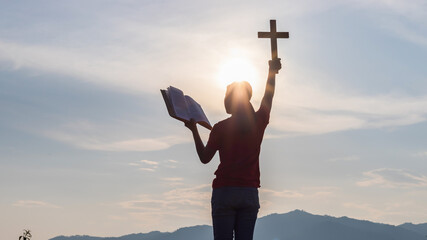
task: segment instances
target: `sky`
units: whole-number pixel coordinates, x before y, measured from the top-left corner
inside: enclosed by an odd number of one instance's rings
[[[427,2],[423,0],[325,0],[208,1],[166,0],[14,1],[0,1],[0,233],[4,239],[18,238],[23,229],[31,229],[34,239],[47,239],[60,235],[120,236],[125,234],[154,231],[173,231],[181,227],[211,223],[210,216],[211,183],[219,161],[218,154],[205,166],[198,160],[190,132],[182,123],[169,116],[159,90],[172,85],[181,89],[200,103],[212,124],[228,117],[223,106],[225,85],[235,80],[248,80],[253,86],[253,105],[257,109],[263,94],[270,56],[270,41],[257,38],[257,31],[269,31],[269,19],[277,19],[277,31],[288,31],[291,38],[277,40],[283,67],[278,76],[270,123],[266,131],[260,157],[261,179],[259,216],[301,209],[316,214],[348,217],[392,224],[427,222],[427,46]],[[199,127],[203,140],[207,140],[210,131]]]

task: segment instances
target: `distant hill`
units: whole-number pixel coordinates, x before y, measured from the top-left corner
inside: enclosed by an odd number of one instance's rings
[[[407,229],[418,233],[426,237],[427,240],[427,223],[422,224],[418,224],[406,223],[405,224],[399,225],[399,227]]]
[[[209,240],[213,239],[212,227],[205,225],[196,226],[181,228],[171,233],[169,232],[163,232],[155,231],[148,233],[142,233],[125,235],[120,237],[103,237],[81,236],[61,236],[50,239],[51,240],[189,240],[193,239],[202,240]]]
[[[296,210],[285,214],[272,214],[258,219],[257,222],[254,235],[254,240],[285,240],[289,239],[296,240],[427,240],[427,223],[415,225],[410,223],[406,223],[398,226],[376,223],[368,221],[358,220],[345,217],[335,218],[337,217],[314,215],[300,210]],[[212,226],[202,225],[190,227],[181,228],[174,232],[160,232],[156,231],[148,233],[131,234],[119,237],[106,237],[106,238],[86,236],[58,236],[49,240],[194,240],[213,240]]]
[[[323,216],[315,215],[302,211],[296,210],[285,214],[274,214],[261,218],[257,222],[254,239],[259,240],[263,239],[268,240],[278,239],[282,240],[286,239],[301,240],[427,240],[423,235],[417,232],[396,226],[353,219],[345,217],[337,218],[329,216]]]

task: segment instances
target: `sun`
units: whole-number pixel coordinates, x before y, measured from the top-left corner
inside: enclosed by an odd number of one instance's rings
[[[226,89],[227,85],[231,84],[233,82],[248,81],[251,85],[254,89],[258,84],[258,72],[254,66],[251,62],[244,58],[237,57],[233,57],[226,60],[220,65],[217,78],[219,84],[222,88]]]

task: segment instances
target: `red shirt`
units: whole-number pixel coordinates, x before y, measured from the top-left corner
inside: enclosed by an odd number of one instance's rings
[[[260,187],[260,181],[259,160],[260,148],[265,129],[269,121],[269,111],[262,106],[254,115],[251,121],[245,123],[251,127],[241,128],[243,123],[239,122],[235,116],[223,120],[214,125],[208,140],[207,147],[219,151],[220,159],[220,163],[215,173],[216,177],[213,181],[212,187],[217,188],[226,186],[249,187]]]

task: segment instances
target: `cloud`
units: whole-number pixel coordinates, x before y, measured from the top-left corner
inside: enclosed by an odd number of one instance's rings
[[[317,186],[309,187],[301,187],[297,189],[286,189],[282,190],[270,189],[263,187],[259,189],[259,195],[261,208],[260,209],[260,216],[269,214],[274,213],[286,212],[302,206],[308,206],[312,207],[314,203],[317,209],[323,205],[327,205],[337,197],[339,189],[337,187],[323,186]]]
[[[265,188],[261,188],[259,189],[260,193],[260,196],[261,194],[263,199],[264,197],[268,199],[275,198],[301,199],[306,199],[321,198],[325,197],[330,196],[335,193],[338,189],[335,187],[331,187],[325,186],[323,187],[304,187],[297,190],[276,190]]]
[[[319,134],[338,131],[361,128],[363,124],[363,120],[353,116],[346,116],[334,114],[320,113],[317,111],[311,111],[307,109],[296,109],[295,109],[286,111],[286,113],[280,114],[282,116],[273,116],[271,122],[272,127],[278,130],[288,132],[294,132],[304,134]]]
[[[395,0],[391,1],[387,0],[373,1],[366,0],[363,2],[368,3],[369,7],[375,6],[382,9],[387,10],[388,13],[392,12],[393,13],[407,19],[421,24],[425,24],[427,19],[426,13],[427,7],[424,0],[414,0],[410,1],[400,0]]]
[[[299,198],[304,196],[305,195],[299,192],[287,190],[278,191],[270,189],[262,188],[260,190],[259,188],[260,194],[264,195],[268,198],[271,197],[290,198]]]
[[[135,200],[124,201],[117,204],[122,208],[128,210],[129,214],[137,217],[141,221],[145,221],[147,216],[152,216],[161,221],[166,221],[171,215],[179,218],[202,219],[206,221],[207,219],[201,215],[201,212],[209,213],[210,205],[211,188],[209,184],[205,184],[196,186],[184,188],[178,188],[159,194],[145,194],[141,195]],[[175,180],[171,178],[166,181]]]
[[[362,203],[364,204],[353,202],[346,202],[341,204],[343,205],[341,206],[352,209],[357,209],[357,211],[360,215],[360,212],[363,212],[362,216],[368,217],[369,219],[376,220],[381,219],[387,212],[383,210],[381,210],[376,206],[370,205],[372,204]]]
[[[120,62],[108,61],[103,57],[80,52],[78,50],[52,46],[21,44],[0,40],[0,61],[12,63],[14,71],[21,68],[45,72],[58,73],[72,76],[76,76],[88,80],[102,82],[113,82],[118,73],[113,73],[114,69],[126,67],[126,65]]]
[[[62,141],[84,149],[92,150],[105,151],[139,151],[137,152],[152,151],[166,149],[170,147],[175,144],[188,142],[190,140],[177,136],[170,136],[155,138],[145,138],[125,140],[112,142],[108,142],[108,140],[100,139],[92,139],[94,138],[87,139],[86,136],[69,136],[61,134],[56,133],[51,135],[54,139]]]
[[[326,161],[331,162],[342,162],[355,161],[359,160],[359,157],[354,155],[349,156],[341,157],[331,158]]]
[[[19,200],[12,205],[16,207],[33,208],[62,208],[58,206],[47,202],[42,201],[28,200]]]
[[[182,181],[183,179],[184,178],[176,177],[173,178],[171,177],[167,178],[162,178],[162,180],[169,181]]]
[[[282,132],[305,134],[318,134],[356,129],[385,128],[409,125],[422,122],[427,119],[427,96],[413,97],[401,95],[391,94],[372,96],[368,96],[348,94],[346,90],[336,91],[317,86],[305,85],[289,80],[283,94],[279,96],[276,102],[282,102],[285,104],[276,104],[270,123],[273,128]],[[285,95],[286,99],[282,99]]]
[[[133,139],[114,142],[89,142],[78,144],[83,148],[92,150],[113,151],[153,151],[157,150],[166,149],[175,144],[179,143],[186,142],[186,139],[183,139],[177,136],[166,136],[168,137],[152,138],[147,138]]]
[[[390,224],[400,224],[408,221],[408,215],[412,219],[416,218],[421,219],[425,219],[425,208],[422,200],[424,196],[418,195],[419,199],[416,200],[404,197],[403,199],[398,197],[390,199],[390,198],[375,204],[364,202],[356,202],[354,201],[344,202],[340,204],[344,207],[350,209],[345,212],[352,212],[353,217],[364,219],[367,219],[384,222],[394,222]]]
[[[427,151],[423,151],[425,152],[419,152],[414,154],[413,156],[418,157],[422,157],[420,158],[427,157]]]
[[[409,1],[399,0],[395,0],[391,1],[387,0],[372,1],[366,0],[357,0],[353,2],[355,6],[361,7],[369,11],[373,11],[374,17],[372,21],[379,22],[379,25],[393,34],[398,38],[423,46],[427,46],[426,28],[427,18],[427,7],[424,0],[413,0]]]
[[[144,160],[140,160],[140,162],[145,164],[152,165],[158,165],[159,163],[154,161]]]
[[[179,163],[178,161],[171,159],[167,160],[164,161],[164,166],[168,168],[176,168]]]
[[[427,31],[423,33],[416,29],[411,28],[411,24],[404,23],[394,20],[388,20],[382,24],[382,26],[391,32],[395,34],[395,36],[402,39],[419,45],[423,47],[427,47]]]
[[[120,31],[116,37],[120,36],[125,43],[111,46],[104,42],[99,43],[99,47],[93,50],[66,46],[42,44],[29,44],[0,40],[0,60],[12,63],[14,69],[32,69],[36,71],[44,71],[76,76],[80,79],[131,91],[153,92],[163,85],[170,83],[170,79],[198,95],[206,111],[213,114],[223,110],[221,104],[211,100],[212,96],[223,96],[217,89],[210,91],[200,91],[200,85],[193,83],[208,79],[211,85],[216,71],[212,66],[219,65],[224,48],[218,46],[214,50],[207,47],[221,38],[223,33],[219,34],[209,33],[201,27],[210,27],[214,24],[217,29],[227,21],[219,23],[209,18],[193,27],[198,30],[191,34],[183,34],[180,27],[163,23],[158,25],[145,24],[127,19],[114,21],[114,29]],[[283,132],[305,134],[318,134],[355,129],[380,128],[402,126],[418,123],[426,120],[427,97],[415,97],[387,95],[367,96],[362,95],[356,96],[349,94],[350,89],[343,89],[339,95],[328,87],[313,87],[312,84],[303,85],[288,81],[288,90],[284,91],[287,99],[275,99],[275,111],[272,116],[271,125],[274,129]],[[124,139],[116,141],[100,141],[96,138],[82,144],[70,139],[74,136],[56,136],[71,142],[75,145],[88,149],[116,151],[138,151],[143,145],[150,149],[163,149],[175,144],[163,139],[144,138]],[[392,9],[393,13],[404,16],[414,16],[418,19],[424,19],[425,8],[421,1],[408,3],[401,1],[381,1],[377,3],[364,2],[353,2],[353,4],[384,9]],[[314,1],[305,1],[306,4],[289,4],[290,12],[305,15],[320,11],[325,11],[335,6],[342,6],[340,1],[329,1],[325,4]],[[319,73],[306,73],[307,69],[288,69],[289,79],[311,79]],[[190,56],[197,56],[202,51],[209,61],[198,63],[203,67],[195,69]],[[252,56],[258,56],[259,49],[246,45],[253,52]],[[425,42],[425,37],[416,36],[410,37],[419,42]],[[138,46],[138,41],[148,43],[145,47]],[[173,37],[175,44],[168,43]],[[169,66],[166,70],[158,66]],[[414,34],[400,34],[407,37]],[[257,9],[256,4],[249,7]],[[150,32],[150,38],[145,32]],[[186,49],[189,44],[192,48]],[[65,133],[55,133],[60,135]]]
[[[184,182],[184,179],[180,177],[169,177],[167,178],[161,178],[161,180],[166,182],[168,184],[166,185],[173,186],[177,186],[184,185],[183,180]]]
[[[210,194],[211,190],[210,184],[203,184],[191,187],[178,188],[167,191],[160,194],[144,194],[139,196],[137,200],[135,200],[120,202],[119,204],[122,208],[127,209],[141,210],[150,209],[155,209],[156,211],[167,212],[167,208],[176,208],[177,205],[188,205],[188,207],[195,206],[205,206],[205,200],[210,198]],[[162,178],[162,180],[169,181],[179,181],[183,178]]]
[[[102,126],[86,122],[76,121],[54,129],[41,131],[41,134],[49,138],[72,145],[79,148],[91,150],[106,151],[114,151],[118,152],[125,151],[135,151],[140,152],[161,150],[171,147],[172,145],[189,142],[192,139],[181,136],[171,135],[162,137],[144,138],[130,138],[127,136],[121,136],[110,130],[109,126]],[[154,162],[143,162],[146,160],[142,160],[141,163],[149,164]],[[116,140],[121,137],[123,139]]]
[[[73,29],[75,40],[64,39],[52,42],[34,41],[30,43],[0,39],[0,65],[7,66],[12,70],[26,70],[37,73],[51,73],[73,77],[80,80],[95,83],[100,86],[128,92],[158,93],[158,89],[167,86],[172,79],[181,86],[184,84],[190,88],[196,89],[201,86],[193,83],[213,74],[214,67],[213,63],[219,58],[218,50],[210,47],[214,42],[221,46],[218,42],[225,41],[220,33],[207,30],[213,23],[217,29],[219,23],[217,18],[207,19],[203,22],[192,22],[188,25],[192,30],[182,34],[183,21],[174,24],[164,19],[168,23],[155,22],[151,19],[140,20],[117,18],[112,21],[109,15],[105,17],[110,20],[112,26],[107,32],[115,34],[107,34],[106,39],[100,39],[94,44],[84,44],[83,41],[92,42],[86,38],[91,37],[100,38],[91,31],[77,31]],[[198,61],[203,67],[194,68],[194,60]],[[228,25],[228,21],[221,18],[222,24]],[[105,34],[103,30],[99,31]]]
[[[153,172],[159,167],[159,163],[154,161],[146,160],[141,160],[137,162],[132,162],[127,165],[132,166],[133,166],[138,168],[139,170],[144,171]]]
[[[144,171],[154,172],[156,170],[153,168],[138,168],[139,170]]]
[[[375,186],[376,185],[383,187],[390,188],[402,188],[423,187],[427,187],[427,176],[412,173],[406,170],[400,169],[396,169],[380,168],[382,169],[377,169],[365,172],[363,174],[365,177],[365,179],[357,182],[356,185],[363,187]]]
[[[174,160],[167,160],[159,162],[147,160],[138,160],[140,161],[132,162],[128,163],[129,166],[135,167],[142,171],[147,171],[152,172],[156,171],[156,169],[160,167],[170,168],[174,168],[178,167],[176,165],[178,162]],[[173,186],[182,185],[183,178],[171,177],[167,178],[161,178],[161,180],[168,182],[168,185]]]

